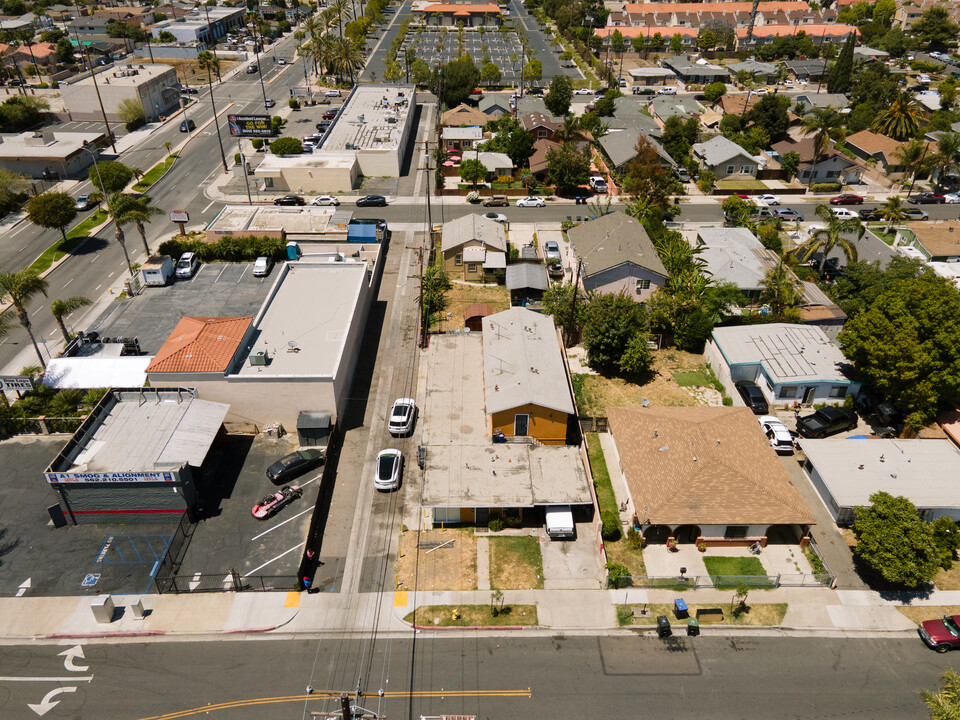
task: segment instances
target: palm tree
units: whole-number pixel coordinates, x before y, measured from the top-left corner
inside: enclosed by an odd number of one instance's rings
[[[217,57],[209,51],[202,51],[197,55],[199,69],[206,70],[208,77],[208,86],[210,99],[214,117],[214,124],[217,132],[218,140],[224,173],[227,172],[227,165],[223,148],[222,141],[214,98],[212,83],[212,73],[216,71],[219,76],[219,69],[220,65]]]
[[[884,234],[889,234],[893,225],[902,223],[907,217],[903,204],[903,199],[898,196],[893,196],[889,198],[880,212],[887,225],[884,230]]]
[[[359,45],[348,38],[337,38],[333,48],[333,63],[338,75],[342,76],[348,74],[352,84],[356,72],[362,68],[364,63],[364,55]]]
[[[564,117],[563,125],[555,130],[554,139],[561,144],[573,140],[577,138],[582,126],[581,119],[571,113]]]
[[[831,108],[815,108],[810,115],[805,118],[803,122],[804,135],[813,135],[815,158],[814,167],[818,164],[821,156],[828,149],[831,139],[838,139],[842,135],[844,123],[841,115]],[[814,174],[811,168],[810,177],[810,184],[812,184]]]
[[[64,322],[64,318],[76,310],[82,307],[90,306],[93,302],[86,297],[78,295],[79,296],[73,296],[64,300],[56,299],[51,303],[51,311],[59,327],[64,338],[65,342],[69,343],[71,339]]]
[[[760,297],[761,302],[769,306],[771,312],[775,317],[782,318],[789,315],[794,315],[796,307],[800,303],[802,295],[795,275],[786,267],[781,259],[776,266],[767,272],[762,282],[764,288]]]
[[[906,170],[904,178],[910,177],[911,183],[906,197],[909,198],[917,177],[921,172],[929,169],[932,160],[926,156],[930,147],[921,139],[914,138],[910,143],[896,147],[893,153],[899,164],[904,166]]]
[[[937,171],[937,186],[942,187],[944,180],[960,159],[960,133],[954,132],[949,132],[941,135],[937,142],[938,148],[937,152],[932,159],[932,165]]]
[[[328,7],[335,12],[338,20],[338,28],[340,37],[343,38],[343,20],[345,15],[349,20],[350,16],[350,0],[330,0]]]
[[[858,254],[856,247],[848,238],[844,237],[844,233],[856,232],[858,241],[863,235],[865,230],[859,219],[854,218],[842,220],[833,213],[831,207],[825,204],[819,204],[816,209],[817,216],[826,223],[826,227],[816,230],[810,238],[793,250],[793,254],[802,262],[808,262],[819,250],[822,254],[819,265],[819,273],[822,275],[828,254],[837,246],[841,249],[849,262],[856,262]]]
[[[897,140],[903,140],[916,134],[919,128],[923,114],[923,109],[911,92],[901,91],[890,105],[876,116],[872,125],[873,130]]]
[[[168,141],[165,141],[162,145],[164,148],[168,153],[168,158],[171,154],[172,142]]]
[[[16,311],[20,324],[27,332],[42,366],[46,367],[35,338],[32,332],[27,306],[33,297],[39,292],[46,297],[48,285],[47,281],[28,269],[17,272],[6,272],[0,273],[0,294],[8,295],[13,306]]]
[[[149,196],[135,197],[123,194],[119,199],[116,208],[118,215],[114,217],[114,221],[119,225],[134,223],[142,239],[148,257],[151,252],[145,236],[145,223],[150,223],[150,216],[162,215],[163,211],[156,207],[149,205],[150,200]]]

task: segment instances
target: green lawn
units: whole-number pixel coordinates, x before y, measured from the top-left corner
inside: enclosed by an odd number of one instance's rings
[[[596,433],[587,433],[588,447],[588,457],[601,512],[608,510],[615,514],[619,513],[619,508],[598,436]]]
[[[713,372],[708,366],[704,364],[692,371],[678,371],[673,373],[673,378],[676,383],[683,387],[699,387],[716,388],[722,392],[723,389]]]
[[[164,160],[156,165],[144,174],[138,182],[133,186],[133,190],[139,192],[143,192],[149,189],[157,182],[172,165],[177,158],[177,153],[173,153]]]
[[[720,557],[704,557],[704,563],[710,576],[715,579],[719,577],[729,578],[729,582],[726,580],[717,587],[734,587],[737,583],[736,577],[753,577],[766,578],[768,574],[757,557]],[[774,581],[755,583],[747,580],[747,584],[754,587],[759,586],[772,585]]]
[[[765,183],[759,180],[741,179],[743,180],[721,180],[717,181],[717,187],[726,190],[736,191],[737,190],[764,190],[768,189]]]
[[[489,538],[490,568],[490,585],[492,590],[517,589],[543,589],[543,574],[542,559],[538,539],[530,536],[502,536]]]
[[[77,247],[93,228],[105,222],[107,218],[107,211],[100,209],[80,223],[67,233],[66,241],[61,238],[51,246],[38,258],[30,265],[29,270],[38,274],[43,272],[50,268],[52,264]]]

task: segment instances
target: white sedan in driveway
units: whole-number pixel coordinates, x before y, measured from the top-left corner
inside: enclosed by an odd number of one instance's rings
[[[545,201],[539,197],[529,196],[516,200],[516,207],[545,207]]]
[[[311,201],[311,205],[318,206],[339,206],[340,202],[339,199],[333,196],[323,195],[324,196],[319,196]]]
[[[775,195],[769,194],[758,196],[757,200],[769,206],[775,206],[780,205],[781,201],[780,197]]]
[[[388,449],[380,452],[376,459],[375,487],[379,490],[394,490],[399,488],[403,462],[403,457],[399,450],[393,449]]]
[[[794,440],[786,426],[776,416],[763,416],[758,418],[760,424],[772,447],[780,454],[792,454],[794,451]]]

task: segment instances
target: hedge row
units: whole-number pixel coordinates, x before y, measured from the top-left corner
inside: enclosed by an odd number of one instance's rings
[[[811,188],[811,192],[816,193],[829,193],[840,192],[842,189],[842,183],[814,183]]]
[[[161,244],[159,248],[160,254],[178,258],[185,252],[194,252],[202,262],[248,262],[262,256],[271,257],[275,262],[285,259],[285,243],[282,239],[256,236],[226,236],[213,244],[198,240],[182,239],[175,237]]]

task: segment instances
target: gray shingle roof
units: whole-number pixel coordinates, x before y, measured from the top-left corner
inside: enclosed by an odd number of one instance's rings
[[[576,253],[585,265],[585,277],[627,263],[632,263],[667,277],[667,272],[648,235],[640,222],[636,219],[621,212],[614,212],[568,230],[568,238],[575,247]]]
[[[620,166],[634,158],[636,154],[635,147],[640,137],[647,134],[631,128],[610,132],[598,141],[615,166]],[[656,140],[647,136],[647,139],[658,153],[662,159],[672,166],[676,166],[675,162]]]
[[[701,228],[698,232],[698,238],[703,244],[699,258],[707,263],[707,268],[715,280],[732,283],[742,290],[755,290],[762,287],[762,282],[769,269],[777,264],[777,256],[773,251],[766,249],[749,229],[740,227],[735,228]]]
[[[755,73],[767,75],[776,73],[777,68],[774,64],[765,63],[750,59],[743,62],[733,64],[728,66],[729,70],[734,74],[741,71],[745,71],[751,73]]]
[[[737,157],[748,157],[759,163],[759,159],[751,155],[742,147],[722,135],[718,135],[703,143],[698,143],[693,146],[694,153],[702,159],[708,166],[715,167]]]
[[[527,289],[546,290],[548,286],[548,277],[546,268],[539,264],[527,263],[521,263],[507,266],[505,282],[508,290]]]
[[[501,224],[477,214],[469,214],[443,224],[442,231],[441,251],[445,252],[472,240],[480,240],[486,247],[506,252],[507,247],[504,228]]]

